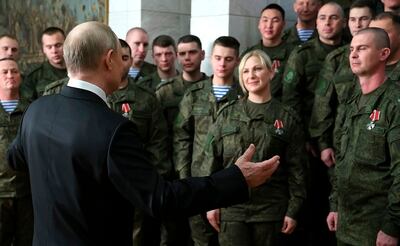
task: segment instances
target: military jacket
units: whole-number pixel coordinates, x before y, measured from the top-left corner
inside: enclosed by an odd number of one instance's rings
[[[138,81],[147,76],[148,76],[157,71],[157,67],[154,65],[144,61],[139,71],[139,72],[134,79],[134,81]]]
[[[333,188],[331,198],[331,211],[337,211],[339,218],[336,236],[343,242],[353,245],[375,245],[376,237],[379,230],[396,237],[400,237],[400,86],[389,80],[367,95],[362,96],[360,90],[346,104],[345,110],[341,111],[344,116],[345,121],[340,133],[340,150],[336,158],[335,172],[333,182]],[[359,106],[361,97],[363,97],[363,105]]]
[[[44,91],[43,95],[49,95],[61,93],[60,92],[63,86],[67,85],[69,78],[67,77],[53,82],[46,86]]]
[[[314,101],[316,83],[318,79],[318,75],[327,54],[336,48],[336,46],[329,46],[321,43],[318,38],[309,41],[295,48],[291,54],[286,65],[283,80],[283,89],[282,102],[296,110],[299,115],[301,116],[306,132],[308,132],[308,128]]]
[[[283,40],[286,40],[286,43],[291,45],[293,46],[295,46],[305,43],[301,41],[298,35],[296,24],[293,25],[293,26],[285,30],[284,31],[282,37]],[[312,35],[309,40],[313,39],[318,37],[318,33],[316,29],[315,29]]]
[[[392,65],[387,65],[385,71],[389,78],[394,81],[400,81],[400,62],[398,62]]]
[[[175,78],[172,78],[165,80],[162,81],[157,71],[156,71],[150,75],[143,78],[136,82],[143,87],[149,88],[151,91],[155,92],[157,87],[160,83],[165,82],[171,81]],[[177,70],[177,74],[179,75],[179,73]]]
[[[190,82],[184,81],[182,75],[178,75],[172,80],[163,82],[158,85],[156,89],[156,95],[162,107],[164,116],[167,122],[168,132],[168,144],[170,156],[172,156],[173,152],[173,125],[177,115],[179,111],[179,104],[182,99],[185,92],[189,87],[200,81],[207,79],[208,77],[203,73],[202,79],[194,82]]]
[[[254,115],[248,113],[250,105],[246,103],[247,97],[230,103],[219,111],[217,119],[207,137],[205,149],[206,156],[201,169],[201,175],[209,175],[215,172],[233,165],[237,159],[248,147],[252,142],[256,147],[256,152],[251,161],[258,162],[277,155],[281,156],[279,167],[267,182],[256,188],[251,189],[249,202],[221,209],[221,219],[227,221],[235,221],[258,222],[283,220],[285,215],[295,219],[304,200],[306,191],[305,184],[305,177],[306,157],[304,137],[300,124],[300,120],[291,109],[274,99],[265,105],[265,113]]]
[[[40,66],[29,73],[26,78],[23,82],[21,86],[21,93],[23,97],[28,99],[32,101],[43,95],[46,86],[53,82],[67,77],[67,69],[58,69],[54,67],[47,61],[40,65]]]
[[[208,78],[206,74],[203,73],[202,79],[198,81],[192,82],[188,82],[184,81],[182,75],[177,76],[172,80],[163,82],[158,85],[156,89],[156,95],[163,109],[165,118],[166,118],[167,122],[171,129],[174,121],[178,113],[179,109],[179,104],[183,97],[187,89],[194,84],[200,81],[205,80]]]
[[[286,63],[293,48],[293,46],[285,41],[282,41],[278,46],[272,47],[264,47],[261,40],[260,43],[249,48],[243,52],[242,56],[250,51],[256,50],[256,49],[264,51],[270,58],[273,63],[276,65],[274,78],[271,80],[270,85],[271,94],[275,99],[281,100],[282,94],[282,82],[283,74],[285,67]]]
[[[199,169],[201,168],[204,155],[204,143],[210,127],[217,117],[217,113],[220,108],[229,101],[236,100],[242,93],[238,82],[234,82],[229,92],[222,98],[218,102],[213,93],[212,84],[212,76],[209,79],[198,82],[187,90],[180,104],[180,109],[175,121],[173,130],[174,134],[173,158],[175,166],[175,170],[180,178],[184,178],[192,176],[199,176]]]
[[[155,166],[160,174],[167,177],[171,174],[172,169],[169,155],[167,149],[168,142],[167,141],[167,127],[166,122],[163,116],[161,107],[154,94],[146,88],[141,87],[134,82],[133,78],[129,77],[128,80],[128,86],[118,90],[108,97],[108,101],[111,109],[120,114],[126,117],[130,120],[135,123],[139,134],[146,150],[149,151],[149,159]]]
[[[324,62],[316,84],[314,103],[309,128],[310,136],[317,139],[320,150],[334,147],[333,145],[334,139],[333,134],[337,112],[340,106],[350,98],[354,88],[357,84],[355,76],[351,70],[349,62],[349,53],[350,55],[349,45],[345,45],[335,50],[328,54]]]
[[[18,129],[24,112],[28,105],[28,100],[20,99],[18,103],[17,108],[10,114],[5,111],[1,105],[0,108],[0,198],[22,197],[30,194],[29,174],[26,172],[15,171],[10,168],[7,161],[7,151],[9,146],[17,135]]]

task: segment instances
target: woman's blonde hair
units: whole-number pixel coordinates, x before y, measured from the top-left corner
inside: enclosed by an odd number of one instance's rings
[[[242,77],[244,66],[248,59],[252,57],[257,57],[260,61],[262,65],[266,67],[270,70],[272,70],[272,63],[270,57],[264,52],[261,50],[258,49],[250,51],[244,55],[241,59],[239,66],[239,82],[242,89],[245,95],[249,94],[244,85],[244,82]]]

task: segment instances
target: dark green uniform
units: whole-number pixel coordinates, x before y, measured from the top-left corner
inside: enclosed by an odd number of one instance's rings
[[[155,92],[157,87],[160,83],[165,82],[171,81],[175,78],[165,79],[161,79],[157,71],[137,81],[137,84],[150,89],[150,90]],[[179,72],[176,73],[179,75]]]
[[[192,176],[196,177],[200,176],[204,155],[204,146],[207,134],[209,129],[214,122],[217,116],[217,112],[222,106],[230,101],[235,100],[242,94],[240,87],[237,82],[233,83],[232,87],[228,93],[218,101],[213,93],[212,84],[212,76],[206,80],[198,82],[188,89],[180,103],[179,111],[174,124],[174,140],[173,153],[175,169],[180,179]],[[218,241],[216,232],[208,223],[204,216],[195,216],[190,219],[190,223],[192,230],[192,237],[196,245],[217,245]]]
[[[157,168],[158,172],[166,178],[169,178],[172,170],[170,156],[167,150],[168,146],[167,137],[167,126],[163,116],[161,107],[154,94],[149,90],[135,83],[133,78],[128,77],[128,85],[124,88],[116,91],[107,98],[110,106],[115,112],[119,113],[128,118],[135,123],[139,134],[146,150],[149,151],[149,158],[151,162]],[[142,246],[151,245],[159,240],[159,234],[160,222],[146,215],[140,211],[135,211],[134,236],[134,245]]]
[[[163,109],[164,116],[167,120],[168,132],[169,153],[171,157],[173,153],[173,125],[176,117],[179,111],[179,104],[182,99],[184,94],[189,87],[200,81],[207,79],[207,75],[203,73],[203,75],[201,79],[197,81],[185,81],[181,74],[172,79],[161,83],[156,88],[156,95]],[[172,218],[174,219],[164,221],[164,227],[162,231],[162,245],[168,245],[167,241],[170,241],[170,245],[174,243],[178,245],[188,245],[187,241],[191,241],[189,222],[186,218]],[[173,178],[177,177],[177,173],[173,173]],[[196,231],[192,233],[196,236]],[[191,229],[196,230],[196,227]]]
[[[157,66],[156,66],[153,64],[148,63],[144,61],[139,71],[139,72],[134,79],[136,82],[147,76],[148,76],[157,71]]]
[[[400,79],[400,62],[398,62],[396,63],[391,65],[387,65],[385,68],[385,72],[391,80],[395,81],[399,81]]]
[[[293,48],[293,46],[285,41],[282,41],[278,46],[272,47],[264,47],[261,40],[257,45],[252,46],[242,53],[242,56],[250,51],[258,49],[263,51],[269,56],[271,60],[276,66],[274,78],[270,81],[271,90],[271,94],[275,99],[281,100],[282,94],[282,80],[285,67],[286,63]]]
[[[28,105],[27,101],[20,99],[17,108],[10,114],[4,111],[3,107],[0,106],[0,193],[0,245],[5,246],[25,246],[32,245],[33,231],[33,212],[29,181],[29,176],[28,172],[19,172],[11,170],[7,161],[7,151],[9,146],[17,134],[17,133],[23,113]]]
[[[315,94],[315,89],[318,79],[318,75],[327,54],[338,47],[326,45],[320,42],[319,38],[315,38],[295,48],[291,54],[286,65],[284,74],[282,102],[291,107],[299,114],[305,127],[304,130],[306,137],[307,144],[313,151],[318,152],[317,148],[310,138],[308,131]],[[329,210],[329,204],[328,199],[330,192],[330,185],[327,166],[321,161],[318,155],[315,157],[309,149],[308,154],[310,165],[308,169],[308,192],[307,203],[304,221],[306,230],[307,237],[311,240],[308,244],[323,245],[331,244],[335,237],[330,234],[325,220]]]
[[[43,95],[46,86],[53,82],[67,77],[67,69],[59,69],[54,67],[47,61],[39,66],[28,74],[26,78],[23,82],[21,86],[21,93],[23,97],[28,99],[32,101]]]
[[[333,134],[337,112],[342,104],[352,95],[353,89],[356,84],[355,80],[355,75],[352,73],[349,62],[349,53],[350,55],[349,45],[345,45],[329,53],[324,62],[316,85],[314,103],[309,128],[310,136],[317,139],[319,149],[322,150],[334,147]]]
[[[318,79],[318,75],[322,67],[324,61],[329,52],[333,51],[338,46],[331,46],[321,43],[318,38],[317,39],[313,39],[295,48],[291,54],[286,65],[283,80],[283,91],[282,102],[296,110],[300,116],[307,132],[313,104],[316,84]]]
[[[304,43],[304,42],[299,39],[297,28],[295,23],[293,26],[283,31],[282,39],[286,41],[286,43],[292,45],[292,46],[296,46],[301,44]],[[318,33],[316,29],[315,29],[312,35],[309,40],[313,39],[318,37]]]
[[[67,77],[53,82],[46,86],[44,91],[43,95],[49,95],[56,94],[60,93],[61,90],[64,85],[67,85],[69,78]]]
[[[171,173],[171,164],[169,160],[167,149],[167,126],[163,116],[161,107],[154,94],[150,91],[134,83],[133,79],[129,77],[128,80],[128,86],[122,89],[116,91],[108,97],[108,101],[112,110],[123,115],[135,123],[139,134],[144,144],[144,148],[149,151],[151,163],[155,165],[160,174],[167,176]],[[129,110],[124,110],[122,105],[127,103],[129,106]]]
[[[281,231],[268,231],[269,223],[277,223],[280,229],[285,216],[296,219],[305,197],[305,173],[306,161],[304,135],[300,126],[300,120],[293,111],[274,99],[266,103],[258,104],[250,102],[246,97],[223,107],[219,112],[217,119],[207,138],[206,147],[206,157],[200,170],[202,175],[209,175],[217,171],[228,167],[234,164],[236,160],[248,147],[252,142],[256,147],[256,152],[253,157],[252,161],[257,162],[270,158],[276,155],[280,155],[280,165],[269,181],[258,187],[250,190],[250,200],[245,203],[221,209],[221,217],[222,229],[220,233],[220,245],[250,246],[257,245],[281,245],[277,240]],[[246,230],[237,231],[237,222],[245,224]],[[236,222],[233,227],[231,229],[231,222]],[[253,227],[258,229],[253,231]]]
[[[387,234],[399,238],[400,234],[400,86],[389,80],[368,95],[362,95],[360,90],[356,91],[353,98],[347,102],[343,112],[345,121],[340,133],[340,151],[336,158],[334,186],[331,198],[331,211],[339,212],[337,234],[338,241],[353,245],[375,245],[377,233],[380,229]]]
[[[170,151],[172,157],[173,141],[173,125],[179,111],[179,104],[188,88],[198,82],[207,79],[207,75],[203,73],[202,79],[198,81],[191,82],[185,81],[181,75],[179,75],[172,80],[166,81],[159,84],[156,89],[156,95],[163,109],[164,116],[167,122]]]

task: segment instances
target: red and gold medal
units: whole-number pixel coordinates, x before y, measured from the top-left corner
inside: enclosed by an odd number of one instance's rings
[[[125,117],[128,117],[128,114],[131,110],[130,105],[127,103],[123,103],[121,107],[123,114],[121,114]]]
[[[372,130],[375,126],[375,124],[378,120],[379,122],[380,116],[380,111],[376,109],[374,109],[372,113],[371,113],[369,117],[371,120],[372,121],[367,124],[367,130]]]

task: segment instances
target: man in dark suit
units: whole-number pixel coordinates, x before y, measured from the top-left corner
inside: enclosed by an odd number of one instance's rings
[[[271,176],[279,162],[279,156],[257,164],[250,161],[255,149],[254,144],[242,155],[232,167],[208,177],[187,179],[170,183],[162,180],[148,160],[142,145],[138,140],[134,125],[124,117],[111,111],[106,105],[106,95],[110,94],[118,88],[123,70],[120,45],[118,39],[109,27],[99,22],[88,22],[79,25],[70,32],[64,44],[64,54],[70,80],[67,86],[57,95],[42,97],[35,101],[27,110],[22,121],[19,133],[9,150],[9,163],[16,170],[29,170],[31,182],[35,222],[34,245],[75,245],[132,245],[132,224],[134,207],[138,207],[152,216],[159,217],[170,215],[188,216],[196,213],[245,201],[248,197],[248,187],[258,186]]]

